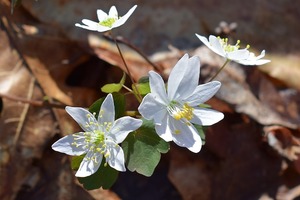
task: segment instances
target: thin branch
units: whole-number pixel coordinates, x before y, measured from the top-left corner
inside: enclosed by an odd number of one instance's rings
[[[108,35],[103,35],[104,37],[109,39],[116,40],[116,41],[121,43],[127,46],[135,51],[141,56],[143,57],[145,61],[149,63],[154,69],[155,71],[160,72],[161,72],[161,68],[150,60],[143,52],[134,45],[128,41],[124,39],[125,38],[119,36],[119,37],[112,38]]]
[[[137,96],[135,92],[132,93],[136,96],[136,97],[139,102],[143,101],[142,100],[142,98],[136,86],[130,71],[126,62],[124,58],[118,43],[116,39],[112,36],[112,38],[113,38],[116,45],[119,53],[124,64],[127,71],[128,75],[131,80],[131,81],[137,92]]]
[[[66,105],[59,103],[51,102],[47,101],[33,100],[16,96],[11,95],[2,93],[0,93],[0,97],[14,101],[20,102],[22,103],[29,104],[33,106],[44,107],[57,108],[64,109]]]

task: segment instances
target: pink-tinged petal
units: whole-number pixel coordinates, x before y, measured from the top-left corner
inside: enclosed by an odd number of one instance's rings
[[[52,149],[58,152],[64,153],[68,155],[75,156],[84,155],[82,154],[86,153],[85,144],[85,138],[82,132],[78,133],[74,133],[78,136],[70,135],[68,135],[62,138],[57,141],[52,145]],[[81,136],[83,137],[80,137]]]
[[[100,22],[106,19],[108,16],[105,12],[100,9],[97,9],[97,13],[98,21]]]
[[[218,122],[224,118],[224,114],[218,111],[210,109],[202,108],[195,108],[193,112],[194,114],[194,116],[190,122],[192,122],[192,123],[204,126],[209,126],[214,124]]]
[[[106,98],[104,100],[101,106],[98,117],[98,122],[103,125],[108,123],[109,124],[113,124],[115,119],[115,112],[114,103],[113,99],[112,94],[108,94]]]
[[[155,125],[155,129],[157,134],[164,140],[167,142],[173,141],[172,140],[172,134],[171,130],[169,126],[170,120],[172,117],[168,115],[165,115],[163,120],[161,121],[165,122],[160,125]]]
[[[125,162],[123,149],[118,145],[116,143],[108,142],[107,145],[108,152],[106,153],[109,153],[108,157],[106,157],[106,160],[110,167],[111,167],[119,171],[126,171],[125,165],[124,164]]]
[[[112,6],[109,11],[108,17],[110,18],[114,18],[118,17],[118,13],[116,7],[114,6]]]
[[[200,136],[198,132],[194,126],[192,125],[188,125],[185,123],[181,121],[178,121],[174,119],[170,119],[170,127],[172,131],[173,140],[178,146],[185,147],[191,151],[195,153],[198,153],[201,149],[202,145],[202,141]]]
[[[197,86],[199,81],[200,71],[200,61],[199,57],[195,56],[189,59],[189,58],[188,54],[185,54],[177,63],[172,70],[169,77],[168,82],[168,95],[169,99],[176,100],[180,100],[187,96],[191,95]]]
[[[231,52],[227,53],[227,58],[234,61],[238,61],[241,60],[246,59],[250,56],[250,52],[246,49],[241,49]]]
[[[139,107],[138,106],[138,110],[142,116],[146,119],[151,120],[157,117],[158,113],[163,110],[166,112],[166,105],[161,104],[160,99],[155,97],[157,97],[158,96],[151,94],[153,93],[148,93],[143,99]],[[156,100],[159,99],[159,101]]]
[[[116,120],[113,125],[108,136],[109,137],[113,138],[113,140],[117,143],[121,143],[126,138],[129,133],[138,129],[142,124],[143,123],[142,120],[133,118],[128,116],[126,116]]]
[[[98,123],[93,114],[92,114],[87,110],[83,108],[79,107],[74,107],[66,106],[65,110],[79,125],[84,131],[89,132],[93,131],[93,130],[97,129],[97,127]]]
[[[89,151],[84,158],[81,163],[78,170],[75,175],[77,177],[86,177],[91,175],[95,173],[99,168],[101,164],[103,156],[104,155],[100,154],[95,155],[93,151]],[[94,156],[95,156],[96,162],[94,159],[90,159]]]
[[[195,90],[192,95],[183,100],[186,102],[192,107],[197,106],[205,102],[215,95],[221,86],[221,83],[218,81],[213,81],[197,86],[197,88]]]
[[[155,100],[163,105],[167,104],[168,102],[166,91],[165,84],[161,76],[157,73],[153,71],[150,71],[149,74],[149,79],[151,91],[151,94],[152,96]]]
[[[138,6],[136,5],[134,6],[123,16],[119,19],[113,24],[112,28],[115,28],[120,26],[124,24],[132,14],[136,8]]]

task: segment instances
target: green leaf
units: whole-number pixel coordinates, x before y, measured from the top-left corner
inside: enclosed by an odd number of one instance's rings
[[[170,147],[168,143],[161,139],[155,132],[154,125],[152,121],[143,120],[143,125],[136,131],[128,135],[126,139],[122,144],[128,169],[133,172],[134,171],[148,177],[152,175],[154,171],[160,160],[161,153],[167,153]]]
[[[79,156],[73,156],[71,160],[71,168],[74,170],[78,170],[81,162],[83,159],[85,155],[86,154]]]
[[[114,101],[115,109],[115,117],[116,119],[121,117],[124,116],[125,110],[125,104],[126,106],[125,97],[123,94],[119,93],[112,93]],[[96,119],[98,116],[98,114],[101,106],[105,98],[104,96],[93,103],[89,108],[89,112],[94,113],[96,113]]]
[[[138,81],[138,83],[149,83],[149,76],[143,76],[145,77],[141,77]]]
[[[119,92],[122,88],[123,84],[124,85],[126,79],[126,75],[123,71],[123,75],[119,83],[113,83],[104,85],[101,89],[102,92],[107,93]]]
[[[205,133],[204,131],[205,127],[201,126],[202,125],[193,124],[194,126],[197,130],[200,136],[202,141],[202,145],[206,144],[205,143],[205,136],[206,138]]]
[[[112,84],[107,84],[102,87],[101,90],[102,92],[106,93],[119,92],[122,88],[122,84],[118,83],[110,83]]]
[[[136,86],[132,86],[133,89],[135,93],[139,93],[140,94],[144,96],[149,93],[151,92],[149,82],[145,83],[138,83],[134,85]],[[138,89],[138,92],[137,91]]]
[[[105,164],[105,159],[103,159],[101,164],[99,168],[95,173],[90,176],[86,177],[77,177],[80,183],[83,184],[83,187],[88,190],[90,190],[97,189],[101,187],[104,189],[109,189],[116,181],[118,177],[118,171],[110,167],[109,165]]]

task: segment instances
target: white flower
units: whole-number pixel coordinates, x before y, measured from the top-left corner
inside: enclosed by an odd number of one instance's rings
[[[94,31],[103,32],[107,31],[120,26],[124,24],[134,11],[136,9],[137,5],[134,5],[124,16],[120,17],[119,16],[116,7],[114,6],[111,7],[108,14],[103,11],[100,9],[97,10],[97,15],[99,22],[95,22],[88,19],[83,19],[82,22],[85,25],[82,25],[78,23],[75,24],[75,26]]]
[[[217,81],[210,82],[202,85],[198,85],[200,70],[200,61],[198,57],[194,57],[190,58],[186,53],[178,62],[172,70],[169,77],[167,85],[167,92],[165,85],[161,76],[153,71],[149,71],[149,77],[151,92],[145,96],[141,104],[138,109],[143,117],[149,120],[154,120],[155,128],[158,135],[166,141],[174,141],[177,145],[188,148],[191,151],[196,153],[200,151],[202,144],[202,142],[198,132],[193,124],[196,124],[206,126],[214,124],[223,119],[223,114],[214,110],[200,107],[199,105],[203,103],[209,99],[217,92],[221,85],[221,83]]]
[[[115,121],[115,112],[112,94],[109,94],[102,103],[100,111],[99,110],[98,120],[96,120],[95,116],[85,109],[78,107],[71,107],[67,106],[66,110],[84,131],[72,134],[64,137],[60,139],[52,145],[53,150],[73,156],[85,155],[76,174],[77,177],[85,177],[91,175],[97,171],[102,161],[103,157],[105,158],[107,163],[113,168],[119,171],[125,171],[124,160],[124,153],[122,149],[118,144],[122,142],[127,136],[131,132],[139,128],[142,124],[142,120],[129,117],[128,116],[120,118]]]
[[[240,50],[240,41],[238,40],[236,44],[232,45],[228,44],[228,40],[229,39],[225,38],[216,37],[212,35],[209,36],[209,40],[206,38],[200,35],[196,34],[197,37],[210,49],[219,55],[229,60],[230,60],[234,61],[243,65],[261,65],[270,62],[270,60],[262,59],[265,55],[265,51],[263,50],[260,55],[256,57],[253,52],[249,52],[249,46],[248,44],[246,48]]]

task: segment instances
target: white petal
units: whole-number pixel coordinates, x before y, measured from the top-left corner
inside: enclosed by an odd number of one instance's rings
[[[191,151],[195,153],[198,153],[201,149],[202,145],[202,141],[201,138],[199,134],[193,125],[188,125],[182,122],[183,121],[178,121],[174,119],[170,119],[170,127],[172,131],[173,141],[178,145],[182,147],[186,147],[187,148]]]
[[[97,9],[97,13],[98,21],[100,22],[106,19],[108,16],[105,12],[100,9]]]
[[[153,120],[154,118],[154,124],[156,125],[160,125],[165,122],[162,120],[164,119],[167,114],[168,116],[168,111],[165,109],[163,109],[159,111],[155,114]]]
[[[97,129],[97,126],[96,126],[98,123],[93,114],[92,114],[87,110],[83,108],[79,107],[74,107],[66,106],[65,111],[78,123],[81,128],[87,132],[93,131],[93,130]],[[90,122],[92,123],[90,124],[88,125],[90,126],[85,126]]]
[[[75,26],[83,28],[94,31],[103,32],[108,31],[106,30],[111,30],[111,28],[109,27],[103,26],[98,23],[87,19],[84,19],[83,18],[82,23],[86,24],[85,25],[82,25],[77,23],[76,25],[75,23]],[[84,26],[86,25],[87,25],[88,26]]]
[[[221,56],[225,57],[225,53],[224,49],[221,44],[220,39],[219,39],[216,37],[212,35],[209,36],[209,41],[212,47],[211,46],[211,50],[213,50],[213,51]]]
[[[219,55],[225,57],[225,53],[223,48],[222,47],[222,46],[219,41],[218,38],[212,35],[208,37],[210,37],[210,41],[207,40],[207,38],[198,34],[195,35],[210,49]],[[214,46],[210,43],[211,41],[211,40],[215,42]]]
[[[194,34],[199,38],[197,39],[201,39],[199,40],[204,43],[208,48],[211,48],[211,45],[207,39],[207,38],[198,34]]]
[[[93,151],[89,151],[84,158],[81,163],[78,170],[75,175],[77,177],[86,177],[91,175],[95,173],[99,168],[101,164],[103,156],[100,154],[94,155],[94,153]],[[97,156],[97,162],[96,162],[90,158],[94,157],[92,156]]]
[[[99,23],[93,21],[88,19],[84,19],[83,18],[82,23],[93,29],[97,29],[99,24]]]
[[[111,167],[119,171],[126,171],[125,164],[124,166],[125,161],[123,149],[118,145],[114,143],[107,143],[107,150],[108,148],[109,155],[106,159],[107,162],[110,166]]]
[[[151,91],[151,94],[154,99],[163,105],[168,103],[168,101],[165,86],[164,82],[161,76],[157,73],[153,71],[150,71],[149,74],[149,79]]]
[[[191,107],[197,106],[202,103],[206,102],[208,100],[213,96],[214,96],[219,89],[221,85],[222,84],[218,81],[213,81],[197,86],[197,87],[191,96],[187,97],[184,101],[188,103]]]
[[[134,6],[123,16],[119,19],[113,24],[112,28],[115,28],[120,26],[123,25],[132,14],[136,8],[138,6],[136,5]]]
[[[89,30],[96,31],[97,29],[97,27],[92,27],[84,25],[82,25],[78,23],[76,23],[75,26],[78,27]]]
[[[200,71],[200,61],[199,57],[195,56],[189,59],[187,54],[185,54],[177,63],[171,72],[168,81],[168,97],[173,100],[178,99],[176,100],[182,99],[187,96],[191,95],[197,86],[199,81]]]
[[[106,98],[104,100],[102,104],[99,112],[98,119],[99,124],[103,124],[102,125],[107,123],[109,124],[113,124],[115,119],[115,112],[114,103],[113,99],[112,94],[108,94]]]
[[[237,62],[241,64],[244,65],[262,65],[270,62],[270,60],[262,59],[258,60],[241,60]]]
[[[83,155],[85,152],[86,154],[86,149],[84,147],[85,143],[85,139],[82,132],[80,133],[76,133],[76,135],[82,135],[82,138],[75,137],[78,139],[74,140],[74,135],[68,135],[62,138],[57,141],[52,145],[52,149],[59,152],[64,153],[68,155],[76,156]],[[76,142],[78,144],[77,146],[72,143]]]
[[[160,125],[157,125],[156,123],[155,127],[156,133],[164,140],[167,142],[172,141],[172,134],[171,130],[169,126],[169,123],[171,116],[167,115],[165,115],[163,120],[161,121],[165,122]]]
[[[146,119],[151,120],[155,118],[157,114],[158,113],[162,110],[165,110],[166,113],[166,105],[160,104],[162,103],[156,100],[159,98],[155,98],[156,96],[151,93],[149,94],[147,94],[143,99],[139,107],[138,106],[138,110],[142,116]]]
[[[241,60],[246,59],[248,58],[250,54],[248,50],[246,49],[240,49],[232,52],[230,52],[227,54],[227,58],[234,61],[238,61]]]
[[[115,121],[108,136],[112,138],[117,143],[121,143],[126,138],[129,133],[139,128],[142,124],[142,120],[133,118],[128,116],[127,116],[120,118]]]
[[[116,7],[114,6],[112,6],[109,11],[109,15],[108,13],[109,18],[114,18],[118,17],[118,13]]]
[[[213,109],[199,108],[195,108],[193,112],[194,114],[194,116],[191,121],[192,123],[205,126],[209,126],[214,124],[218,122],[224,118],[224,114],[218,111],[212,110]]]

